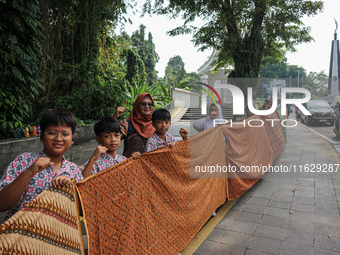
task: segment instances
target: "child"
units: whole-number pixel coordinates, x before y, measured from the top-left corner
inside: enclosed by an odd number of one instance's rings
[[[123,161],[127,159],[126,157],[117,154],[116,151],[119,148],[121,140],[121,135],[122,135],[119,122],[111,118],[106,118],[101,120],[95,124],[94,129],[96,136],[96,140],[99,145],[94,152],[89,161],[84,164],[84,169],[82,173],[85,178],[89,176],[99,172]],[[131,155],[135,158],[139,157],[134,153]]]
[[[40,125],[41,129],[41,134],[40,138],[44,148],[42,153],[24,153],[16,157],[10,164],[5,171],[3,176],[0,180],[0,211],[4,211],[9,210],[5,219],[9,218],[51,185],[56,186],[67,184],[74,178],[78,181],[84,179],[80,171],[76,164],[70,162],[65,159],[64,154],[70,147],[73,144],[77,122],[72,113],[65,109],[50,109],[45,111],[41,119]]]
[[[148,140],[146,147],[146,152],[151,151],[156,149],[161,148],[167,145],[171,147],[174,147],[176,140],[171,134],[167,133],[171,125],[171,115],[169,111],[165,109],[161,108],[154,111],[152,115],[152,124],[155,128],[156,130],[154,134]],[[183,140],[186,140],[189,132],[187,128],[181,128],[179,132]]]

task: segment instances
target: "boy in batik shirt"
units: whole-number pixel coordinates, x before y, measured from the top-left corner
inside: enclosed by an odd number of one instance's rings
[[[167,146],[174,147],[176,140],[171,134],[167,133],[171,125],[171,115],[169,111],[165,109],[161,108],[154,111],[152,115],[152,125],[154,126],[156,130],[154,134],[148,140],[146,147],[146,152],[150,151]],[[186,140],[189,132],[187,128],[181,128],[179,132],[183,140]]]
[[[85,178],[106,169],[123,161],[127,159],[127,158],[116,153],[116,152],[120,145],[121,139],[121,131],[119,122],[111,118],[106,118],[101,120],[95,124],[94,129],[96,136],[96,140],[99,145],[94,152],[90,159],[84,165],[84,169],[82,173]],[[136,158],[140,156],[133,152],[132,157]]]
[[[40,121],[41,133],[40,139],[44,147],[43,152],[37,153],[31,153],[27,152],[19,155],[9,164],[0,180],[0,211],[8,211],[5,219],[9,218],[50,186],[60,186],[71,182],[71,178],[75,178],[77,182],[83,179],[80,171],[76,164],[70,162],[65,159],[64,154],[74,142],[75,132],[77,122],[72,113],[65,109],[50,109],[45,111]]]

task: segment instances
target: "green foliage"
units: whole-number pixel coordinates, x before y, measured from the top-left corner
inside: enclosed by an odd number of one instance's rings
[[[137,79],[133,78],[131,82],[124,80],[125,84],[124,85],[124,90],[122,94],[123,95],[124,105],[127,110],[122,117],[123,118],[128,117],[132,109],[134,103],[138,95],[145,92],[151,94],[154,100],[155,104],[155,108],[160,108],[164,106],[171,101],[171,98],[166,84],[159,81],[155,83],[151,86],[148,86],[145,79]]]
[[[145,71],[145,67],[144,63],[137,52],[134,48],[129,48],[127,51],[127,72],[125,78],[126,79],[130,82],[132,82],[133,79],[144,79],[144,78],[146,75]]]
[[[328,75],[325,74],[324,70],[318,73],[316,72],[311,72],[309,73],[304,81],[303,87],[309,90],[312,94],[312,95],[317,97],[320,96],[325,96],[329,93],[328,88],[328,79],[329,79]]]
[[[41,79],[39,70],[42,59],[41,49],[42,31],[40,20],[40,16],[39,1],[32,0],[22,1],[14,1],[0,2],[0,127],[0,138],[15,137],[15,128],[23,128],[23,123],[27,121],[31,113],[31,107],[34,103],[39,89],[41,90]]]
[[[196,83],[201,80],[198,74],[194,72],[188,73],[185,70],[184,65],[185,65],[182,59],[179,55],[177,55],[169,59],[168,63],[165,70],[165,75],[163,79],[163,80],[167,85],[168,83],[169,95],[173,89],[176,88],[180,88],[188,90],[193,90],[191,89],[197,90],[197,88]]]
[[[226,66],[233,66],[233,70],[229,75],[230,78],[257,78],[260,73],[260,68],[263,58],[267,56],[281,60],[285,51],[295,51],[295,46],[301,43],[309,42],[313,40],[309,33],[311,28],[305,27],[301,19],[304,15],[313,16],[323,10],[323,1],[298,0],[276,1],[270,0],[248,1],[240,1],[220,0],[212,1],[208,0],[196,1],[194,5],[192,0],[175,0],[167,2],[160,0],[153,1],[147,0],[144,6],[144,12],[160,14],[166,14],[173,18],[178,18],[181,14],[184,24],[170,31],[169,34],[173,36],[181,34],[193,33],[193,40],[195,45],[200,47],[202,51],[208,48],[212,48],[218,50],[218,58],[216,62],[216,69]],[[200,27],[194,27],[196,17],[203,19],[206,23]],[[245,89],[240,85],[243,90]]]
[[[142,24],[141,24],[138,31],[133,32],[133,33],[131,37],[132,45],[136,47],[138,54],[140,58],[144,64],[147,80],[148,85],[151,86],[157,79],[157,73],[155,69],[155,65],[159,60],[159,59],[158,55],[155,50],[155,46],[153,42],[153,38],[151,33],[148,34],[148,40],[145,40],[145,31],[146,27]]]
[[[117,23],[131,22],[126,16],[127,8],[133,8],[136,0],[103,0],[99,1],[81,0],[70,1],[62,0],[35,0],[15,1],[0,1],[0,138],[14,137],[15,128],[21,128],[23,135],[25,126],[31,127],[38,124],[43,111],[48,108],[63,107],[70,109],[82,124],[92,122],[107,116],[113,116],[117,106],[124,105],[128,102],[131,107],[137,95],[145,91],[152,93],[155,99],[157,108],[162,106],[171,100],[165,83],[158,83],[155,65],[158,59],[151,32],[147,35],[149,39],[145,40],[145,27],[141,26],[131,37],[124,32],[119,37],[113,33]]]

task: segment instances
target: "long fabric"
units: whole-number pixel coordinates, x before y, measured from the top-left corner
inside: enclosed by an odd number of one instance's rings
[[[242,173],[221,172],[213,176],[207,171],[197,173],[197,169],[212,166],[234,166],[239,170],[241,166],[250,165],[271,164],[280,153],[285,143],[282,128],[279,122],[274,122],[273,126],[267,119],[278,119],[277,113],[266,118],[253,116],[244,120],[263,121],[264,125],[258,128],[225,125],[206,130],[192,137],[187,141],[177,142],[174,148],[165,147],[145,154],[137,160],[129,159],[111,168],[105,170],[82,181],[77,184],[82,203],[89,242],[89,254],[178,254],[193,238],[211,216],[214,211],[228,199],[231,200],[241,195],[253,185],[263,174],[262,172]]]
[[[227,178],[228,188],[227,199],[232,200],[241,195],[256,183],[259,178],[263,175],[265,168],[271,165],[281,152],[285,143],[285,138],[279,116],[275,111],[273,114],[266,116],[261,116],[253,115],[241,121],[236,122],[233,126],[229,124],[221,126],[221,129],[224,135],[226,144],[226,154],[227,164],[236,167],[237,171],[235,172],[230,171]],[[240,170],[243,166],[243,170],[248,167],[256,170],[249,172],[241,172]]]
[[[35,254],[44,255],[48,254],[63,255],[67,255],[84,254],[84,249],[81,232],[79,214],[77,209],[75,197],[76,193],[75,184],[65,185],[60,188],[54,188],[50,187],[35,198],[28,204],[0,226],[0,254]]]
[[[181,141],[176,143],[175,148],[164,147],[145,154],[137,160],[129,159],[115,166],[90,177],[77,185],[82,202],[89,243],[89,254],[176,254],[186,246],[218,207],[224,203],[226,198],[226,180],[222,178],[213,182],[209,179],[202,178],[198,179],[190,178],[190,141]],[[220,129],[216,129],[212,133],[222,136]],[[226,157],[221,157],[224,162]],[[222,150],[221,155],[225,155]]]
[[[283,149],[285,139],[280,121],[272,121],[279,118],[276,113],[266,117],[252,116],[233,125],[228,124],[206,130],[186,140],[177,142],[174,148],[164,147],[144,154],[138,159],[130,158],[112,167],[95,174],[76,184],[82,207],[88,238],[88,254],[178,254],[193,238],[211,216],[213,212],[227,200],[231,200],[246,192],[265,172],[240,172],[242,167],[271,165]],[[50,188],[42,193],[21,210],[0,226],[0,254],[82,254],[83,246],[79,230],[79,219],[73,187],[67,186],[60,190]],[[237,171],[212,172],[222,166],[234,167]]]

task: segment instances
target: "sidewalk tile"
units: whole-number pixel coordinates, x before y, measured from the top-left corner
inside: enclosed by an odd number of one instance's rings
[[[297,197],[293,197],[293,203],[297,203],[310,205],[314,205],[315,202],[314,198]]]
[[[327,223],[329,224],[314,223],[314,233],[316,234],[327,235],[327,236],[329,235],[333,237],[337,237],[340,238],[340,228],[339,224],[334,225],[332,222]]]
[[[331,251],[332,250],[321,249],[317,247],[315,247],[314,250],[314,255],[339,255],[339,252]]]
[[[296,187],[297,190],[293,193],[295,193],[294,196],[308,198],[314,198],[314,192],[302,191],[297,185],[297,189]]]
[[[312,220],[294,219],[288,219],[286,227],[288,230],[292,230],[301,231],[312,233],[313,231],[313,225],[314,225]]]
[[[263,217],[260,222],[260,225],[266,225],[275,227],[284,228],[285,228],[286,225],[288,220],[288,217],[283,217],[268,215],[263,215]]]
[[[242,247],[247,248],[252,238],[252,235],[248,234],[241,233],[237,232],[230,231],[226,231],[224,235],[221,237],[220,242],[223,243],[230,245]]]
[[[268,205],[268,204],[270,200],[271,199],[261,198],[255,197],[251,197],[248,201],[248,203],[260,205]]]
[[[314,213],[314,205],[303,204],[294,202],[293,203],[291,207],[291,209],[293,212],[298,211]]]
[[[331,216],[316,214],[314,216],[314,223],[325,224],[327,225],[331,223],[334,224],[340,228],[339,224],[340,220],[339,222],[339,217]]]
[[[281,241],[279,240],[263,237],[258,236],[254,236],[249,246],[249,249],[258,251],[263,252],[265,252],[273,254],[279,254],[280,249],[281,245]]]
[[[290,255],[294,254],[303,255],[312,255],[313,253],[313,247],[305,245],[298,244],[289,242],[282,242],[282,246],[281,250],[280,255]]]
[[[266,209],[266,206],[264,205],[259,205],[255,204],[247,203],[244,207],[242,211],[249,212],[257,213],[259,214],[263,214]]]
[[[283,209],[288,210],[291,208],[291,202],[283,201],[271,200],[269,204],[267,205],[271,207],[279,208]]]
[[[218,243],[210,255],[231,255],[244,254],[246,250],[246,248],[244,247],[230,245],[222,243]]]
[[[241,211],[238,215],[236,219],[240,221],[242,221],[254,223],[259,223],[259,222],[261,219],[263,214],[259,214],[255,213],[245,212]]]
[[[194,254],[205,255],[210,255],[212,251],[213,251],[217,244],[216,242],[212,241],[206,239],[195,252]]]
[[[328,235],[323,235],[315,234],[314,237],[314,242],[315,246],[320,248],[334,251],[340,253],[340,238],[336,237],[333,237],[329,238]]]
[[[309,246],[312,246],[313,244],[313,234],[306,232],[297,231],[291,230],[286,229],[285,232],[284,237],[284,241],[288,242],[301,244]]]
[[[225,233],[225,230],[224,229],[216,228],[208,235],[209,236],[205,239],[212,241],[217,242],[219,242],[221,238]]]
[[[271,238],[279,240],[283,240],[284,236],[285,230],[284,228],[280,228],[271,226],[263,225],[258,225],[254,234],[254,236],[259,236],[264,237]]]
[[[254,250],[248,249],[247,248],[245,255],[272,255],[272,253],[262,252]]]
[[[230,226],[229,225],[228,231],[240,232],[241,233],[249,234],[253,235],[258,225],[255,223],[246,222],[242,221],[234,220]]]
[[[289,217],[289,210],[283,209],[282,208],[270,207],[268,206],[265,211],[264,214],[267,215],[283,217]]]

